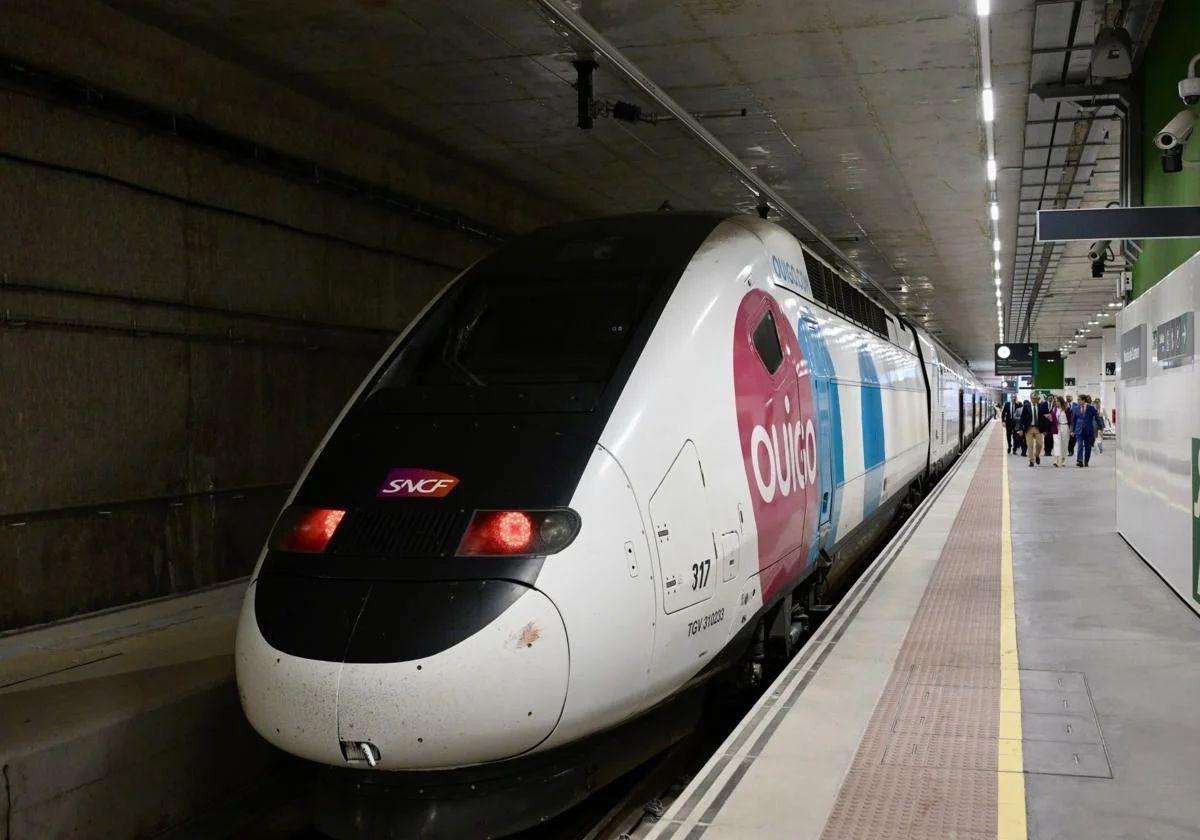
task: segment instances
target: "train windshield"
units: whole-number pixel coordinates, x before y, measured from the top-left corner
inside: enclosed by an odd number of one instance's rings
[[[644,277],[555,278],[467,276],[439,314],[422,325],[406,364],[393,365],[386,386],[461,386],[470,387],[604,384],[609,380],[658,285]]]
[[[618,391],[684,268],[719,218],[683,214],[673,217],[631,217],[566,224],[513,241],[466,272],[416,326],[369,390],[366,406],[383,413],[478,411],[588,411],[596,408],[604,393]]]

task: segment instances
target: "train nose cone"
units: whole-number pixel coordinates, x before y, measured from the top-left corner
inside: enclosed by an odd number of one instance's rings
[[[386,588],[376,583],[361,616],[340,674],[337,705],[338,736],[347,755],[355,755],[354,745],[366,743],[374,747],[380,769],[413,770],[445,768],[508,758],[537,747],[555,728],[565,703],[569,666],[566,630],[555,606],[543,593],[524,587],[507,608],[478,631],[432,654],[399,662],[353,661],[355,652],[373,644],[366,637],[384,616],[392,632],[420,634],[437,630],[405,622],[405,616],[389,609]],[[506,582],[488,581],[487,586],[520,586]]]

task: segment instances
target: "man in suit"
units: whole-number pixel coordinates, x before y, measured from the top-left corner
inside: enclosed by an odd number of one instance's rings
[[[1006,451],[1011,454],[1015,445],[1014,430],[1015,428],[1014,405],[1010,397],[1006,399],[1001,412],[1001,419],[1004,425],[1006,438]]]
[[[1041,442],[1041,434],[1038,430],[1036,423],[1037,414],[1031,402],[1028,398],[1022,405],[1019,423],[1019,429],[1023,437],[1022,455],[1027,455],[1031,467],[1035,466],[1035,461],[1040,464]],[[1034,395],[1033,399],[1037,401],[1038,397]]]
[[[1085,467],[1089,466],[1091,452],[1095,439],[1097,418],[1098,414],[1088,395],[1081,395],[1076,411],[1074,429],[1077,442],[1076,449],[1077,467]]]
[[[1075,414],[1077,406],[1072,395],[1067,395],[1065,399],[1067,404],[1068,431],[1069,435],[1068,440],[1067,455],[1070,456],[1074,454],[1076,443],[1076,439],[1074,429]]]
[[[1038,430],[1041,434],[1044,454],[1053,455],[1053,438],[1052,399],[1047,395],[1044,399],[1040,398],[1036,405],[1037,414],[1036,423]]]

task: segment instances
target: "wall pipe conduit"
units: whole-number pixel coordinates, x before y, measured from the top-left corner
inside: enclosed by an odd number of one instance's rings
[[[39,68],[9,56],[0,55],[0,80],[6,88],[157,134],[165,135],[290,180],[386,207],[419,220],[483,239],[504,240],[508,234],[462,214],[360,179],[348,174],[258,143],[182,113],[174,113],[128,96]]]

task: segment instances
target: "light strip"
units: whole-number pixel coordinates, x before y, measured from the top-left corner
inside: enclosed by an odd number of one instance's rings
[[[993,263],[995,289],[997,297],[998,321],[998,341],[1005,341],[1004,329],[1001,270],[1002,266],[1000,257],[1001,245],[998,226],[999,208],[996,186],[998,168],[996,159],[994,125],[995,113],[995,99],[991,69],[990,18],[991,0],[976,0],[975,6],[978,16],[979,38],[981,103],[986,154],[985,169],[988,191],[988,212],[995,256]]]

